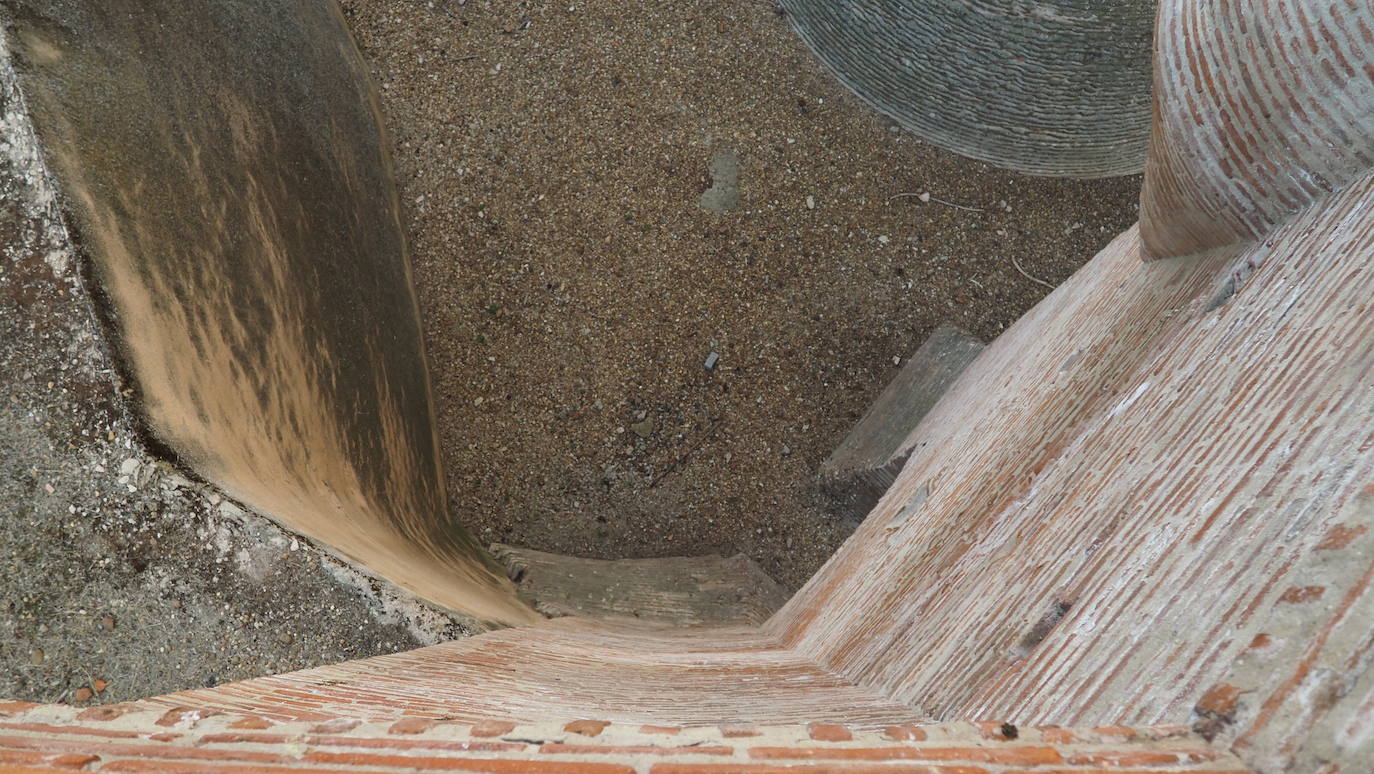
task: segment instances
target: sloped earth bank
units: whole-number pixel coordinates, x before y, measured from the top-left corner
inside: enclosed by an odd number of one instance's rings
[[[462,521],[484,540],[598,558],[745,552],[785,586],[798,587],[850,531],[813,485],[818,466],[936,324],[947,320],[989,341],[1049,291],[1020,272],[1058,284],[1135,219],[1139,178],[1071,182],[1023,177],[955,157],[895,130],[827,76],[772,2],[695,0],[671,3],[344,0],[342,5],[378,81],[395,151],[436,387],[451,499]]]
[[[412,648],[469,633],[461,623],[335,561],[308,541],[292,536],[155,458],[146,447],[137,421],[116,393],[123,388],[93,311],[91,300],[18,101],[13,72],[0,55],[0,203],[0,446],[0,698],[85,704],[119,701]]]

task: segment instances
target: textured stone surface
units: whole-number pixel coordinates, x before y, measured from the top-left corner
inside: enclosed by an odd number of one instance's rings
[[[5,0],[4,9],[24,92],[54,177],[59,181],[69,225],[105,303],[104,313],[142,413],[159,448],[238,498],[430,600],[488,620],[532,620],[503,578],[447,514],[418,322],[389,166],[367,74],[334,4],[326,0],[197,4],[119,0],[95,4],[62,0]]]
[[[982,350],[984,345],[970,334],[955,327],[945,325],[936,329],[907,361],[901,370],[831,455],[820,466],[821,483],[841,501],[851,518],[861,520],[893,482],[911,453],[910,438],[912,432],[949,387]]]
[[[1150,127],[1150,53],[1155,1],[1084,2],[1080,0],[901,0],[889,3],[860,0],[781,0],[799,34],[844,84],[877,109],[933,144],[999,166],[1040,175],[1100,177],[1141,171]]]
[[[627,618],[686,626],[733,624],[761,624],[786,602],[788,594],[744,554],[729,557],[705,556],[610,560],[587,559],[499,545],[492,549],[517,585],[518,594],[545,615],[602,618]]]

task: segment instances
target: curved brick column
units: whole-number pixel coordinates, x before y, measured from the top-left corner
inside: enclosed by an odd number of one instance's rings
[[[1112,2],[987,0],[894,0],[886,3],[857,0],[782,0],[798,33],[840,80],[876,109],[933,144],[999,166],[1042,176],[1101,177],[1139,172],[1144,163],[1150,118],[1150,50],[1155,3],[1150,0],[1116,0]]]
[[[1141,235],[1152,258],[1179,256],[1240,241],[1256,240],[1312,202],[1351,183],[1374,164],[1374,7],[1367,3],[1194,0],[1166,2],[1160,12],[1156,81],[1156,122],[1142,195]]]

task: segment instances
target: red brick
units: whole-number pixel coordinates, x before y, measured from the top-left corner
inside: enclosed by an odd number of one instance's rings
[[[333,718],[312,726],[309,730],[314,733],[329,734],[339,733],[351,730],[361,724],[360,720],[352,718]]]
[[[1368,526],[1358,525],[1351,526],[1343,524],[1337,524],[1332,527],[1319,543],[1315,546],[1315,550],[1335,550],[1345,548],[1357,538],[1368,531]]]
[[[676,726],[642,725],[639,730],[641,734],[658,735],[677,735],[682,731],[682,727]]]
[[[651,768],[651,774],[989,774],[987,769],[977,766],[938,764],[934,765],[893,763],[845,765],[837,769],[835,764],[807,765],[784,765],[749,763],[658,763]]]
[[[987,739],[998,741],[1012,740],[1019,738],[1019,729],[1013,724],[1002,721],[982,721],[975,724],[979,729],[982,736]]]
[[[39,723],[10,723],[0,722],[0,729],[9,730],[35,732],[45,734],[97,736],[102,738],[131,739],[146,737],[146,732],[110,729],[103,727],[94,728],[82,726],[62,726]]]
[[[895,726],[888,726],[883,729],[883,735],[888,739],[895,741],[923,741],[927,739],[927,734],[922,728],[912,725]]]
[[[274,763],[289,762],[290,758],[278,754],[229,748],[207,749],[161,745],[120,743],[111,741],[98,743],[98,749],[101,754],[108,756],[175,759],[180,758]],[[53,752],[76,753],[89,753],[94,743],[89,740],[12,737],[0,737],[0,748]]]
[[[730,738],[742,738],[759,736],[760,732],[754,726],[734,724],[736,725],[723,725],[718,727],[723,737]]]
[[[962,761],[1011,765],[1041,765],[1062,763],[1062,757],[1055,748],[1042,746],[1008,746],[992,748],[966,747],[941,747],[896,746],[873,748],[810,748],[760,747],[750,750],[750,757],[766,759],[882,760]]]
[[[84,710],[76,716],[76,720],[88,722],[96,722],[113,720],[121,716],[127,712],[129,708],[118,705],[106,705],[94,707]]]
[[[438,724],[433,720],[417,717],[404,717],[391,725],[388,730],[388,734],[399,735],[411,735],[423,733],[435,727]]]
[[[489,772],[493,774],[636,774],[631,767],[615,764],[556,761],[504,760],[461,758],[449,758],[351,753],[307,752],[302,760],[312,763],[375,767],[389,769],[414,769]]]
[[[853,736],[847,727],[839,724],[812,722],[808,726],[809,737],[813,740],[831,742],[844,742],[853,740]]]
[[[1093,729],[1099,737],[1113,741],[1124,741],[1136,739],[1138,735],[1136,729],[1122,725],[1106,725],[1097,727]]]
[[[40,768],[23,765],[13,765],[0,763],[0,774],[51,774],[55,771],[62,771],[62,769],[56,769],[46,765]]]
[[[1072,731],[1056,726],[1040,726],[1035,729],[1040,735],[1043,741],[1050,744],[1063,745],[1071,744],[1075,742],[1076,738]]]
[[[1083,766],[1140,767],[1142,766],[1175,765],[1215,760],[1218,756],[1217,752],[1203,750],[1174,752],[1137,750],[1136,751],[1088,752],[1072,753],[1067,760],[1069,764]]]
[[[568,723],[563,727],[565,731],[591,737],[599,736],[604,729],[610,725],[608,721],[586,720],[575,720]]]
[[[1231,717],[1236,708],[1241,691],[1238,687],[1225,683],[1218,683],[1207,690],[1194,708],[1199,712],[1209,712],[1220,716]]]
[[[98,756],[86,754],[57,754],[29,751],[0,750],[0,765],[19,764],[33,764],[53,767],[79,769],[99,760]]]
[[[541,746],[539,752],[549,754],[581,754],[616,755],[727,755],[733,754],[733,748],[722,746],[684,746],[662,747],[646,745],[628,746],[620,746],[589,744],[548,743]]]
[[[9,702],[0,702],[0,716],[11,716],[21,714],[38,707],[43,706],[37,703],[17,701],[11,701]]]
[[[516,725],[514,722],[491,720],[486,720],[478,723],[473,726],[470,732],[470,736],[483,738],[490,737],[498,737],[509,733],[515,729]]]
[[[1318,586],[1297,586],[1287,589],[1279,598],[1279,603],[1285,603],[1296,604],[1309,602],[1320,598],[1324,593],[1326,587]]]
[[[173,726],[185,721],[190,721],[190,725],[194,726],[201,719],[222,713],[216,711],[186,707],[174,707],[162,715],[155,723],[161,726]]]

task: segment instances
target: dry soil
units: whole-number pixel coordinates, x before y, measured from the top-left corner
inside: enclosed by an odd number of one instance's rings
[[[896,129],[839,86],[799,41],[774,3],[704,0],[663,3],[344,0],[342,6],[375,73],[392,139],[432,364],[453,507],[482,540],[600,558],[745,552],[786,586],[799,586],[850,531],[813,485],[818,466],[934,326],[950,321],[989,341],[1049,291],[1020,272],[1058,284],[1135,219],[1139,180],[1070,181],[1023,177],[953,156]],[[720,356],[714,372],[703,367],[712,351]]]

